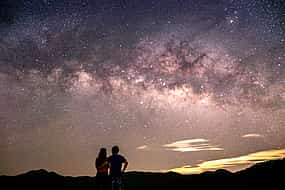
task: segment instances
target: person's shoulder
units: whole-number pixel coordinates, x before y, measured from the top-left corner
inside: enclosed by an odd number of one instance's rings
[[[117,155],[120,157],[125,157],[123,155],[119,154]]]
[[[107,160],[111,160],[113,157],[113,155],[112,155],[108,157]]]
[[[126,161],[126,158],[122,155],[117,155],[119,156],[121,160]]]

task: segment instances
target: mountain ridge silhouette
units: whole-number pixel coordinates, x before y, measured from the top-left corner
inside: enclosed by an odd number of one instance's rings
[[[123,177],[125,182],[125,190],[154,190],[165,189],[163,190],[174,189],[180,190],[185,189],[274,189],[282,186],[283,184],[285,169],[285,159],[281,159],[279,160],[272,160],[256,164],[243,170],[233,173],[223,169],[219,169],[215,171],[209,171],[198,174],[184,175],[173,172],[162,173],[150,172],[140,172],[138,171],[126,172]],[[1,186],[8,186],[9,188],[28,187],[27,189],[48,189],[57,187],[61,187],[63,189],[95,189],[96,178],[93,176],[78,176],[74,177],[70,176],[63,176],[52,171],[48,171],[44,169],[37,170],[33,170],[14,176],[10,176],[4,175],[0,176],[0,182]]]

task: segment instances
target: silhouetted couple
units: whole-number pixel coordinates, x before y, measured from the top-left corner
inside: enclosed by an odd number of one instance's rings
[[[101,148],[98,156],[96,159],[95,165],[97,170],[96,179],[96,190],[106,190],[110,188],[111,185],[112,190],[121,190],[123,189],[122,184],[122,174],[126,169],[128,165],[126,158],[119,154],[119,147],[117,146],[113,146],[112,149],[112,155],[108,157],[107,156],[107,152],[106,148]]]

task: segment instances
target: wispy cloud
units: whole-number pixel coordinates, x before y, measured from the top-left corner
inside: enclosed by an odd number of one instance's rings
[[[250,133],[252,134],[246,134],[241,137],[243,138],[263,138],[264,136],[260,134]]]
[[[138,150],[144,150],[148,148],[148,146],[147,145],[143,145],[136,148]]]
[[[233,171],[237,171],[245,167],[245,166],[249,166],[257,163],[262,162],[269,160],[280,159],[285,158],[285,149],[281,149],[279,150],[270,150],[258,152],[250,154],[237,157],[222,159],[207,161],[201,163],[195,166],[191,166],[189,165],[178,168],[171,169],[166,171],[172,171],[184,174],[188,174],[199,173],[206,171],[213,171],[219,169],[227,169]]]
[[[186,152],[205,151],[215,151],[224,150],[224,149],[214,145],[210,144],[209,140],[200,138],[196,138],[198,139],[191,139],[179,141],[173,142],[172,143],[163,145],[165,147],[169,150],[182,152]]]

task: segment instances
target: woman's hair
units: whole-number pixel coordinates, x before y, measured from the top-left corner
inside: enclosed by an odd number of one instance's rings
[[[107,152],[106,148],[101,148],[99,152],[98,156],[96,160],[96,165],[100,165],[106,161],[107,157]]]

